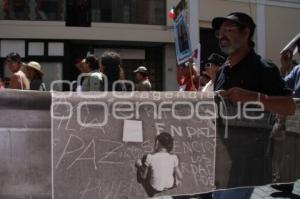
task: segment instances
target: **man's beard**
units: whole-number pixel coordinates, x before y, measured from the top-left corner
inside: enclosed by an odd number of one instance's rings
[[[226,54],[226,55],[230,55],[238,50],[242,46],[242,42],[238,41],[235,42],[230,45],[226,46],[222,46],[221,44],[219,45],[222,52]]]

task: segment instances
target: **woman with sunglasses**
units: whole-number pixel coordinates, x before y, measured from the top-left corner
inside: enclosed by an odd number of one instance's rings
[[[205,67],[205,72],[204,70],[203,74],[209,77],[210,79],[210,81],[205,85],[201,91],[204,92],[211,91],[215,90],[213,89],[214,85],[214,82],[216,78],[217,70],[218,72],[219,67],[223,65],[225,61],[225,58],[218,54],[215,53],[211,54],[207,61]]]

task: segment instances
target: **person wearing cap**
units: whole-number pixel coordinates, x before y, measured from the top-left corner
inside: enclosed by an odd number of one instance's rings
[[[144,66],[139,66],[134,72],[136,76],[136,79],[138,83],[137,82],[136,89],[134,90],[139,91],[151,91],[152,87],[150,82],[149,79],[148,71],[146,67]]]
[[[234,12],[224,17],[217,17],[213,19],[212,24],[216,36],[219,41],[219,45],[222,52],[229,56],[227,60],[217,73],[214,88],[221,96],[226,97],[231,101],[235,103],[258,102],[262,104],[265,110],[276,114],[285,115],[293,115],[296,110],[296,105],[291,96],[291,90],[287,88],[286,84],[280,75],[279,69],[268,61],[263,59],[255,53],[254,48],[255,45],[252,39],[254,34],[256,25],[255,24],[250,16],[244,13],[238,12]],[[229,198],[242,199],[247,199],[251,197],[254,188],[245,188],[234,190],[218,191],[213,194],[213,199],[225,199]]]
[[[228,57],[225,63],[218,72],[214,86],[214,91],[219,91],[220,95],[227,97],[234,102],[245,102],[254,101],[261,102],[264,106],[265,110],[274,113],[285,115],[293,115],[296,109],[296,105],[291,96],[291,90],[286,85],[284,81],[281,77],[278,68],[268,61],[263,59],[254,52],[254,43],[252,39],[256,26],[251,17],[244,13],[234,12],[225,17],[217,17],[213,19],[212,26],[219,41],[220,48]]]
[[[5,62],[6,67],[8,67],[12,74],[10,79],[9,88],[14,89],[23,90],[27,90],[30,88],[29,81],[26,76],[24,72],[21,70],[22,66],[22,61],[20,55],[17,53],[13,52],[8,55],[7,56]]]
[[[99,61],[96,55],[89,55],[84,59],[83,59],[81,64],[82,69],[81,71],[88,75],[83,78],[83,80],[81,90],[81,91],[85,92],[92,91],[104,91],[104,83],[103,74],[100,72]]]
[[[293,55],[294,55],[298,52],[299,56],[300,54],[300,32],[299,34],[295,36],[293,40],[285,47],[281,53],[281,66],[282,64],[281,71],[282,75],[285,76],[285,83],[286,81],[288,87],[293,90],[293,97],[298,98],[300,98],[300,65],[298,65],[293,68]],[[290,72],[288,74],[288,71],[292,71]]]
[[[205,68],[204,75],[207,75],[210,79],[210,81],[202,88],[201,92],[213,91],[214,84],[216,77],[217,72],[221,65],[222,66],[224,64],[225,60],[225,58],[218,54],[214,53],[210,55],[206,63]]]
[[[25,73],[27,77],[30,81],[30,90],[42,91],[46,91],[46,87],[43,81],[43,73],[41,69],[41,65],[37,62],[33,61],[30,62],[26,64],[26,63],[23,64],[25,68]]]

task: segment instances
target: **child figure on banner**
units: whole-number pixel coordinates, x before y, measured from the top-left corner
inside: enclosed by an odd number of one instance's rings
[[[153,197],[155,194],[172,189],[180,185],[181,186],[182,174],[179,168],[179,161],[177,156],[170,153],[173,149],[173,145],[174,141],[172,137],[169,133],[164,132],[157,136],[155,142],[155,152],[152,154],[146,154],[143,158],[136,161],[137,173],[137,181],[142,184],[146,192],[149,197]]]

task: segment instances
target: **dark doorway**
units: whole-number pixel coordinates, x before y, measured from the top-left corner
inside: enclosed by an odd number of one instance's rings
[[[63,69],[63,79],[66,80],[71,80],[69,81],[77,80],[77,76],[78,76],[80,72],[79,71],[76,67],[75,64],[77,60],[82,59],[86,57],[87,53],[90,49],[90,45],[86,44],[80,44],[69,41],[70,42],[66,42],[66,51],[67,62]]]
[[[91,25],[91,1],[89,0],[67,0],[66,3],[66,26],[73,26],[86,27],[90,27]]]

